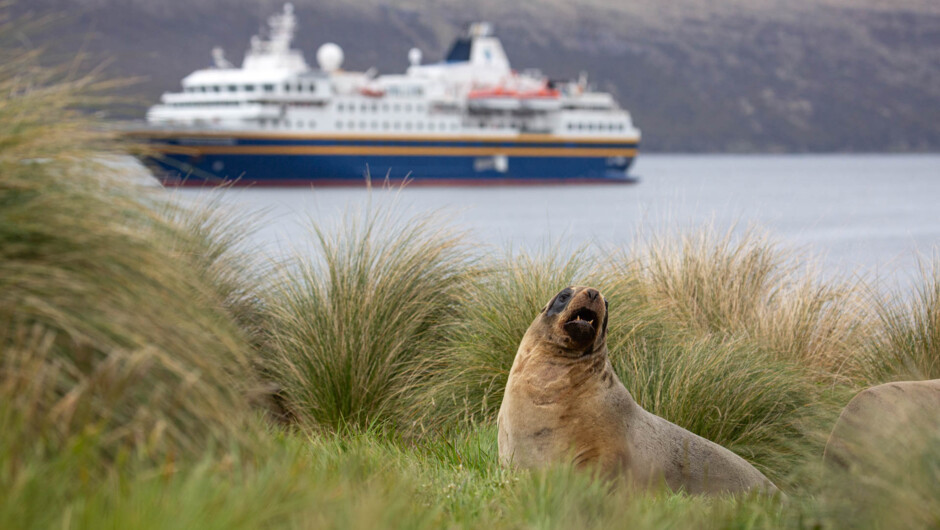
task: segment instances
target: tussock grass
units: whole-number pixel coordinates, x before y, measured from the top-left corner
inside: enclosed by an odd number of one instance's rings
[[[746,342],[711,338],[689,340],[685,342],[671,340],[648,342],[642,339],[631,342],[611,356],[615,370],[638,403],[646,409],[693,432],[728,448],[745,458],[783,487],[790,485],[785,481],[807,452],[821,452],[824,440],[806,436],[803,431],[816,428],[822,420],[834,420],[834,408],[824,408],[820,401],[829,398],[798,365],[775,359]]]
[[[226,310],[252,344],[259,348],[263,338],[264,303],[261,294],[265,285],[264,278],[269,277],[276,264],[266,257],[257,245],[249,241],[265,218],[261,212],[234,212],[220,203],[217,196],[210,196],[207,201],[184,207],[162,202],[160,211],[179,230],[175,231],[172,246],[174,253],[184,258],[193,270],[192,274],[205,279]]]
[[[269,331],[265,350],[267,371],[280,386],[293,414],[311,424],[336,428],[346,424],[365,426],[375,422],[402,421],[401,416],[422,376],[414,369],[433,354],[446,326],[452,323],[472,269],[469,253],[459,234],[442,227],[439,216],[403,217],[386,208],[347,213],[342,230],[313,225],[315,252],[319,259],[313,262],[302,254],[281,270],[281,277],[268,296]]]
[[[832,279],[824,282],[807,263],[806,257],[781,248],[765,235],[752,230],[738,236],[731,230],[722,234],[706,228],[698,232],[664,238],[651,238],[632,265],[645,290],[650,303],[665,310],[669,319],[698,336],[716,334],[726,337],[745,338],[782,360],[796,361],[831,377],[857,375],[859,368],[856,357],[861,350],[869,319],[861,284]]]
[[[879,325],[871,340],[867,357],[868,376],[872,381],[881,382],[896,380],[940,379],[940,254],[931,261],[921,261],[919,280],[913,283],[912,292],[896,290],[888,297],[874,298]]]
[[[35,57],[27,54],[0,66],[0,171],[0,400],[5,404],[0,429],[14,428],[21,435],[14,448],[21,452],[38,445],[56,452],[87,432],[100,433],[96,445],[108,460],[127,452],[152,455],[156,458],[200,454],[213,444],[229,444],[247,440],[237,418],[245,416],[244,388],[251,383],[250,355],[244,335],[232,319],[214,279],[217,275],[180,250],[194,236],[166,215],[158,197],[149,197],[102,161],[103,145],[112,138],[94,127],[77,108],[87,103],[85,95],[103,88],[91,76],[77,78],[35,66]]]

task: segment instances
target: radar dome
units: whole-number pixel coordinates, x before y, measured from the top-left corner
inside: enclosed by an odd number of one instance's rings
[[[318,50],[316,56],[320,69],[327,72],[332,72],[338,70],[342,65],[344,58],[344,54],[340,46],[334,43],[324,43]]]
[[[415,66],[420,65],[422,58],[422,53],[420,49],[416,48],[412,48],[408,54],[408,58],[410,65]]]

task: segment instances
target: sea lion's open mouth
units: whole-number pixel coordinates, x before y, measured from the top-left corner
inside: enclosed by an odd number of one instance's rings
[[[564,323],[563,328],[568,335],[576,342],[583,342],[592,339],[596,331],[598,320],[597,314],[593,311],[586,308],[582,308],[577,311]]]

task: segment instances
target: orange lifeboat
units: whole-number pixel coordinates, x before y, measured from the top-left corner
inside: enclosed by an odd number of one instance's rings
[[[494,87],[496,88],[478,89],[471,90],[467,95],[468,105],[475,108],[493,110],[512,110],[520,108],[519,92],[502,87]]]
[[[379,89],[367,87],[363,87],[359,89],[360,94],[367,97],[380,98],[385,96],[385,92]]]

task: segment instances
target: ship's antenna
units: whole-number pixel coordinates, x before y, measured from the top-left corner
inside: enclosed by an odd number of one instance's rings
[[[232,63],[227,60],[224,55],[224,51],[222,47],[216,46],[211,50],[213,62],[215,67],[219,69],[224,69],[233,68]]]

